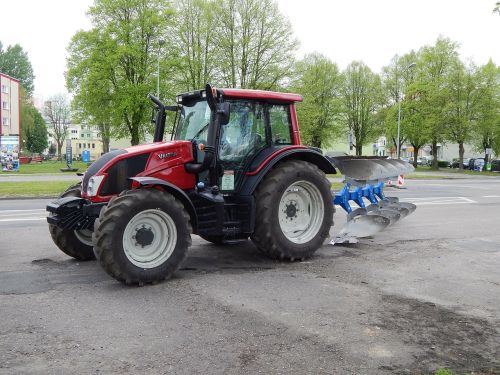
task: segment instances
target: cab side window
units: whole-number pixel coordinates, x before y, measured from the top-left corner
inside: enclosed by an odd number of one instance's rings
[[[290,110],[288,105],[269,105],[269,117],[272,139],[272,143],[275,145],[288,145],[292,144],[291,129],[291,121]]]

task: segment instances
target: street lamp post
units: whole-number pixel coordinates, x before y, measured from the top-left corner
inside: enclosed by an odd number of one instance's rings
[[[157,67],[157,96],[159,99],[160,95],[160,54],[161,48],[165,43],[165,41],[163,40],[159,40],[158,54]]]
[[[397,96],[398,94],[398,113],[397,132],[397,159],[400,159],[400,129],[401,109],[401,100],[399,90],[399,76],[397,81],[398,85]],[[406,71],[416,66],[416,63],[413,62],[406,67],[405,70]]]

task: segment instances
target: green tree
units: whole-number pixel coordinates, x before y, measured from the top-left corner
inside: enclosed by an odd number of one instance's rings
[[[445,118],[446,118],[448,138],[452,141],[458,143],[459,149],[459,169],[463,171],[464,144],[471,139],[473,127],[478,115],[478,105],[480,98],[480,89],[477,68],[472,64],[467,67],[460,61],[458,60],[453,62],[449,77],[447,88],[449,98],[444,109]]]
[[[25,145],[26,149],[33,153],[42,153],[48,146],[47,128],[46,127],[45,122],[41,114],[35,107],[31,106],[29,109],[31,113],[33,120],[33,125],[29,127],[23,129],[23,133],[25,133],[25,138],[26,142]]]
[[[294,39],[291,24],[280,12],[275,0],[217,0],[214,5],[215,22],[213,31],[214,43],[218,52],[217,57],[217,72],[225,86],[258,89],[274,89],[281,85],[292,72],[294,60],[294,53],[298,46],[298,42]]]
[[[65,139],[66,141],[67,132],[71,117],[70,106],[67,96],[63,94],[59,94],[52,97],[45,103],[44,110],[44,114],[49,121],[50,131],[57,144],[57,154],[59,159],[61,159],[61,152]]]
[[[434,46],[424,46],[419,53],[420,58],[417,63],[419,67],[417,74],[415,85],[413,89],[418,98],[419,108],[425,120],[425,125],[428,129],[432,146],[433,163],[432,165],[433,169],[438,169],[438,157],[437,152],[439,143],[445,143],[447,136],[447,119],[445,113],[447,103],[449,99],[448,83],[450,73],[454,65],[458,60],[457,44],[445,38],[439,38],[436,42]]]
[[[500,69],[490,60],[486,65],[482,66],[479,70],[480,89],[478,94],[479,98],[477,106],[477,118],[476,125],[474,129],[474,142],[477,148],[484,152],[489,148],[495,149],[495,154],[500,155]],[[486,152],[485,159],[487,160]]]
[[[162,40],[166,40],[166,31],[172,11],[169,3],[161,0],[97,0],[88,12],[93,28],[89,31],[80,31],[73,38],[69,48],[70,55],[68,59],[68,76],[70,80],[69,88],[78,95],[85,93],[94,97],[86,99],[80,97],[76,103],[82,103],[82,112],[102,123],[111,125],[113,135],[120,137],[130,137],[131,144],[135,145],[145,138],[145,133],[151,129],[149,118],[150,102],[147,98],[147,94],[155,92],[157,59]],[[94,103],[100,103],[110,111],[108,116],[103,116],[104,108],[92,109]],[[98,61],[91,61],[98,56]]]
[[[69,91],[74,93],[72,105],[75,120],[81,123],[94,124],[98,126],[103,146],[103,152],[108,152],[111,134],[111,125],[116,118],[120,118],[120,113],[115,113],[112,104],[112,85],[109,79],[110,68],[106,63],[106,56],[103,52],[105,45],[99,38],[100,34],[95,30],[91,32],[79,32],[73,38],[69,48],[70,55],[67,61],[68,69],[66,76],[66,85]],[[88,48],[89,45],[100,48]],[[119,126],[121,122],[114,123]]]
[[[28,97],[32,96],[34,89],[34,75],[32,66],[26,53],[19,44],[7,47],[4,52],[2,43],[0,41],[0,72],[1,72],[19,80],[26,91]]]
[[[215,73],[217,66],[214,27],[214,2],[203,0],[180,0],[175,3],[176,9],[176,14],[173,25],[171,26],[172,32],[171,44],[175,47],[175,55],[179,57],[178,64],[176,67],[178,79],[183,90],[188,91],[203,88],[207,82],[217,83]]]
[[[415,80],[414,70],[417,59],[417,54],[413,51],[401,56],[395,55],[389,65],[384,67],[382,71],[383,86],[387,108],[385,112],[385,132],[386,136],[394,146],[394,150],[398,148],[398,109],[400,104],[401,106],[399,148],[401,149],[404,143],[410,142],[409,135],[413,126],[416,126],[415,120],[410,111],[414,111],[409,102],[412,98],[408,96],[408,91],[409,87]],[[418,155],[418,148],[416,152]]]
[[[346,69],[343,73],[343,82],[341,88],[342,112],[342,117],[343,121],[353,136],[356,155],[362,155],[362,146],[381,131],[377,127],[378,123],[377,118],[377,111],[380,110],[382,101],[382,89],[380,77],[371,71],[368,66],[361,62],[353,61]]]
[[[314,53],[305,56],[304,59],[297,63],[297,74],[298,78],[291,89],[303,96],[304,101],[297,106],[298,117],[301,127],[301,132],[302,142],[309,145],[320,148],[326,144],[339,133],[338,119],[339,105],[339,96],[341,77],[337,65],[326,57],[318,53]]]

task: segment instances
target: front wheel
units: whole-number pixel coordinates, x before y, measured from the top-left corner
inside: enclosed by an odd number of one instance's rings
[[[330,190],[330,184],[324,173],[313,164],[303,161],[289,161],[281,164],[267,175],[256,192],[256,225],[252,240],[260,250],[272,258],[291,261],[304,259],[310,257],[323,243],[328,236],[333,222],[334,207]]]
[[[191,244],[191,226],[189,220],[189,216],[180,202],[169,193],[154,189],[139,189],[125,192],[111,200],[106,207],[101,210],[99,218],[95,221],[94,242],[94,251],[99,262],[107,273],[114,278],[124,283],[141,285],[145,283],[155,283],[171,277],[186,257],[188,248]]]

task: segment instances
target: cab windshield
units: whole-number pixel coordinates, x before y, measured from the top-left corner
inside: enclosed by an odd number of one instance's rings
[[[206,101],[196,101],[198,102],[186,103],[181,107],[178,125],[176,131],[175,140],[206,140],[211,111]]]

